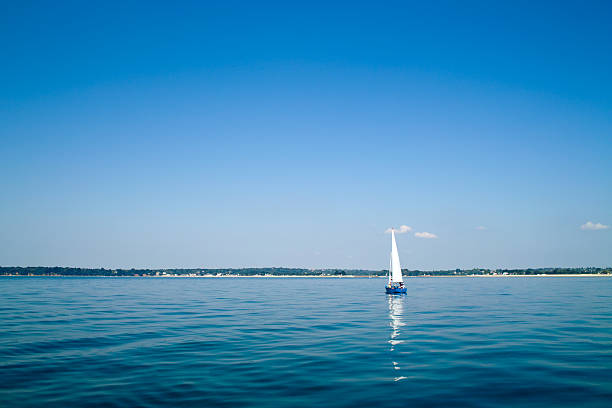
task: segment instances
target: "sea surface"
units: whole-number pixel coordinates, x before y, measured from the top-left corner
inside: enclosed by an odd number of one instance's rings
[[[149,407],[579,407],[612,407],[612,277],[408,278],[408,295],[386,295],[383,279],[313,278],[70,278],[0,277],[0,407],[82,407],[86,406]]]

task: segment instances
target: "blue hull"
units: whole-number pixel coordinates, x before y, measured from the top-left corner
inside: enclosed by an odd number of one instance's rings
[[[407,293],[407,288],[405,287],[402,288],[398,287],[386,287],[386,293],[389,294],[403,294]]]

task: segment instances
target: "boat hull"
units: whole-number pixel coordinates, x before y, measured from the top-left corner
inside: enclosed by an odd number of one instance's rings
[[[405,287],[386,287],[386,293],[389,294],[403,294],[407,293],[407,288]]]

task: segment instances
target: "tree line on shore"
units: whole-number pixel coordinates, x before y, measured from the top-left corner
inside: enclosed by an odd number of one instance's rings
[[[388,270],[320,269],[288,268],[279,267],[261,268],[217,268],[213,269],[207,268],[177,269],[115,269],[93,268],[57,267],[0,267],[0,275],[9,276],[267,276],[373,276],[387,276]],[[604,268],[585,267],[581,268],[539,268],[517,269],[483,269],[479,268],[429,271],[403,269],[404,276],[455,276],[488,275],[541,275],[584,274],[612,274],[612,267]]]

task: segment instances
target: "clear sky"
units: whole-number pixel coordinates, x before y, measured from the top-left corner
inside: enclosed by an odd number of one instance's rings
[[[387,268],[390,243],[387,227],[410,226],[398,238],[402,266],[413,270],[481,267],[612,266],[612,208],[612,6],[610,2],[335,2],[192,2],[21,2],[3,3],[0,24],[0,265],[111,267],[231,267],[258,266]]]

